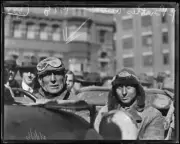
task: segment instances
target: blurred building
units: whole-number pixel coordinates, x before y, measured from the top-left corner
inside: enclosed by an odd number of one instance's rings
[[[160,14],[159,16],[155,15],[149,15],[141,16],[141,12],[140,14],[133,14],[138,12],[133,8],[127,8],[122,11],[120,15],[115,15],[115,20],[117,25],[116,42],[116,56],[117,70],[121,69],[123,66],[128,67],[133,67],[138,74],[144,72],[149,75],[157,75],[158,72],[166,72],[170,74],[173,72],[172,64],[174,66],[174,59],[173,55],[174,47],[172,44],[174,42],[173,33],[172,29],[174,22],[172,22],[173,14],[168,7],[167,12],[156,12]],[[150,10],[155,10],[154,8]],[[164,8],[160,10],[165,10]]]
[[[9,53],[14,55],[16,58],[24,56],[32,55],[36,56],[39,61],[49,56],[56,56],[63,59],[66,67],[73,71],[82,72],[98,72],[102,75],[114,75],[115,71],[114,54],[115,54],[114,49],[115,50],[113,38],[115,31],[115,24],[113,20],[113,15],[99,13],[95,14],[85,9],[71,8],[66,9],[60,8],[29,8],[29,11],[28,15],[24,17],[11,15],[7,14],[4,15],[5,23],[5,54]],[[66,44],[66,39],[71,35],[72,41]],[[23,8],[22,11],[27,12],[28,8]],[[76,35],[71,34],[77,30]],[[13,8],[7,10],[9,11],[13,11]],[[77,28],[83,25],[80,29]]]

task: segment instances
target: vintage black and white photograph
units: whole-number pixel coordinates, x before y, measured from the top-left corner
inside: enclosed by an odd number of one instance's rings
[[[42,5],[41,7],[31,6],[31,2],[21,4],[15,7],[11,5],[5,5],[2,13],[3,27],[3,40],[1,49],[3,49],[4,65],[2,79],[3,88],[2,98],[4,106],[2,111],[3,115],[2,124],[2,138],[4,142],[11,140],[19,140],[28,141],[35,140],[40,141],[45,140],[177,140],[177,135],[176,114],[175,115],[176,108],[175,74],[176,41],[180,39],[175,37],[176,30],[175,23],[176,20],[175,15],[177,11],[175,6],[168,7],[162,4],[160,4],[155,7],[144,7],[142,3],[129,7],[121,6],[103,7],[95,4],[91,6],[87,5],[73,6],[59,2]]]

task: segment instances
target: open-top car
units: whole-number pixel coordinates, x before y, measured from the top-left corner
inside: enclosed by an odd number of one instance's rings
[[[75,140],[94,139],[104,139],[94,130],[93,125],[96,115],[99,109],[106,104],[108,99],[108,95],[110,88],[108,87],[91,86],[80,89],[79,95],[74,96],[73,100],[49,101],[39,102],[33,95],[28,92],[21,89],[12,89],[17,90],[25,95],[31,99],[32,99],[32,102],[27,102],[19,98],[15,98],[15,102],[10,104],[5,103],[4,110],[4,140],[54,140],[71,139]],[[167,132],[166,135],[166,139],[171,139],[172,131],[171,127],[173,122],[174,110],[172,106],[174,99],[174,95],[166,91],[155,89],[147,89],[146,92],[146,105],[151,105],[159,109],[167,120],[166,126],[165,128]]]

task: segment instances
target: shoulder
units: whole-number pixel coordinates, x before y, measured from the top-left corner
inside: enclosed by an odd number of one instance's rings
[[[148,107],[145,107],[144,111],[142,113],[142,117],[145,117],[143,118],[149,121],[151,121],[157,118],[158,119],[164,120],[163,119],[165,118],[161,115],[163,114],[157,109],[151,106],[146,106]]]
[[[44,98],[43,97],[43,96],[39,91],[39,89],[35,89],[33,93],[34,96],[38,99]]]

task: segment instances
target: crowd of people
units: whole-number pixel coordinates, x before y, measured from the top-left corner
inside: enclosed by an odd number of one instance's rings
[[[4,99],[6,104],[11,104],[15,102],[14,97],[22,97],[28,100],[26,101],[31,101],[27,96],[18,92],[12,90],[12,88],[21,88],[26,91],[33,94],[37,99],[65,100],[70,99],[76,94],[77,90],[74,89],[75,77],[72,71],[67,70],[64,65],[61,59],[54,57],[49,57],[43,60],[38,63],[35,57],[23,59],[21,65],[17,65],[16,60],[11,56],[6,56],[4,64],[4,76],[5,90]],[[104,132],[104,127],[107,126],[107,121],[109,121],[109,118],[103,117],[105,113],[115,110],[120,110],[128,112],[136,123],[138,131],[137,139],[142,140],[165,140],[164,118],[159,110],[151,106],[145,107],[145,89],[142,85],[138,77],[132,69],[128,68],[124,68],[114,76],[111,82],[111,90],[108,97],[108,102],[98,113],[94,125],[94,127],[98,133],[102,136],[106,137],[107,133],[112,132],[109,130]],[[163,81],[164,75],[160,74],[157,78],[158,84],[158,89],[163,89]],[[18,70],[22,79],[20,83],[15,80],[15,77]],[[113,120],[111,116],[110,121]],[[115,136],[112,137],[115,138]]]
[[[34,57],[30,57],[21,59],[21,62],[19,66],[16,62],[16,61],[13,56],[9,55],[5,58],[5,63],[4,61],[6,71],[4,72],[7,76],[7,78],[5,81],[5,87],[8,88],[20,88],[31,93],[35,95],[37,99],[45,98],[52,99],[50,98],[63,99],[68,99],[71,94],[71,90],[73,93],[74,80],[74,76],[73,72],[65,69],[64,65],[60,59],[55,57],[50,57],[38,63],[36,58]],[[14,97],[26,97],[28,101],[29,100],[26,96],[21,94],[17,91],[11,91],[11,95],[12,93]],[[15,78],[18,70],[19,72],[21,77],[21,81],[17,81]],[[61,95],[64,94],[64,96]]]

